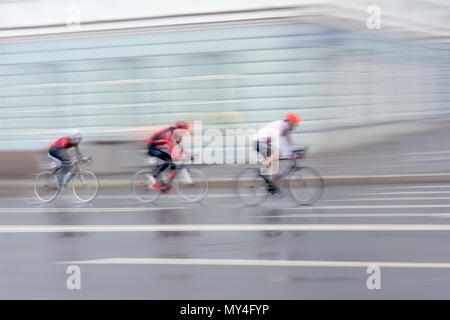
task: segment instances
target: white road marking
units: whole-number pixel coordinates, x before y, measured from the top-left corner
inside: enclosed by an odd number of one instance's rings
[[[450,197],[401,197],[397,198],[385,197],[381,197],[377,198],[355,198],[341,199],[327,200],[323,200],[321,201],[332,202],[337,202],[356,201],[383,201],[387,200],[398,201],[425,200],[450,200]]]
[[[131,196],[123,195],[116,196],[114,195],[109,195],[105,196],[100,196],[96,198],[101,200],[120,199],[129,199],[133,200],[137,199],[134,196],[130,195]],[[210,198],[233,198],[240,197],[236,194],[208,194],[205,199]],[[179,198],[181,197],[178,195],[161,195],[161,199],[170,198],[168,199]],[[246,197],[252,196],[250,195],[243,195]]]
[[[148,207],[145,206],[141,207],[39,207],[17,208],[14,207],[10,208],[0,208],[0,213],[53,213],[68,212],[81,213],[85,212],[102,213],[129,212],[145,212],[167,210],[186,210],[190,208],[189,206],[173,207]],[[409,208],[449,208],[450,204],[432,204],[428,205],[420,204],[415,205],[341,205],[319,206],[287,207],[289,208],[277,208],[277,210],[319,210],[362,209],[386,209]]]
[[[338,214],[340,213],[332,214],[305,214],[300,214],[277,215],[263,216],[252,216],[255,218],[319,218],[323,217],[330,218],[357,218],[361,217],[365,218],[376,217],[450,217],[450,213],[365,213],[367,214],[361,213],[350,213]]]
[[[417,156],[430,155],[434,155],[439,154],[437,155],[444,154],[449,154],[450,152],[450,150],[438,150],[440,151],[435,151],[423,152],[425,151],[417,152],[412,152],[407,155],[412,156]]]
[[[372,195],[392,195],[409,194],[407,195],[414,194],[450,194],[450,191],[398,191],[396,192],[377,192],[367,193],[363,193],[351,194],[354,195],[359,195],[363,196]]]
[[[308,210],[317,209],[329,210],[338,209],[386,209],[409,208],[449,208],[450,204],[431,204],[427,205],[421,204],[413,204],[411,205],[344,205],[322,206],[304,206],[300,207],[282,208],[277,209],[280,210]]]
[[[8,225],[0,226],[0,233],[42,233],[65,232],[149,232],[172,231],[210,231],[214,232],[225,231],[229,232],[252,231],[450,231],[450,224],[240,224],[236,225],[224,224],[198,224],[196,225],[183,224],[179,225]]]
[[[57,212],[55,213],[64,212],[96,212],[100,213],[127,212],[144,212],[149,211],[172,210],[183,210],[187,207],[124,207],[126,208],[118,207],[103,208],[89,207],[72,207],[60,208],[56,207],[46,208],[42,207],[40,208],[0,208],[0,213],[40,213]]]
[[[428,189],[432,189],[437,188],[437,189],[441,188],[445,189],[446,188],[450,188],[450,185],[417,185],[413,186],[392,186],[380,187],[376,187],[376,189],[423,189],[421,188]]]
[[[188,265],[233,266],[262,266],[285,267],[348,267],[367,268],[368,266],[375,265],[382,268],[450,268],[450,263],[444,262],[398,262],[376,261],[337,261],[291,260],[268,260],[246,259],[197,259],[157,258],[111,258],[107,259],[82,260],[74,261],[66,261],[56,262],[56,264],[93,264],[138,265]]]
[[[95,200],[113,200],[117,199],[120,200],[125,199],[129,199],[133,201],[138,201],[135,196],[131,195],[100,195],[102,196],[97,196]],[[205,199],[212,198],[235,198],[240,197],[236,194],[208,194]],[[10,197],[6,198],[2,198],[1,200],[17,201],[18,200],[36,200],[36,198],[34,197],[20,198],[22,197],[13,198],[15,197]],[[160,199],[170,199],[181,198],[177,195],[161,195]],[[58,196],[57,200],[72,200],[76,198],[73,196]],[[242,195],[245,197],[249,197],[252,195]],[[36,201],[36,203],[41,203],[43,202]]]

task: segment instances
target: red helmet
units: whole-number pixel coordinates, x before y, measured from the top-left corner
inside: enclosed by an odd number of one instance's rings
[[[284,118],[284,120],[296,122],[298,122],[302,121],[300,117],[296,114],[291,112],[288,113],[287,112]]]
[[[189,124],[187,122],[183,121],[177,121],[174,126],[178,129],[184,129],[188,130],[189,128]]]

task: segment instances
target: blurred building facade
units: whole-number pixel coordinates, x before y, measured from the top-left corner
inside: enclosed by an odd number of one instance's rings
[[[342,128],[449,115],[449,49],[440,36],[425,28],[411,33],[395,24],[396,19],[382,16],[381,30],[369,30],[365,24],[369,14],[364,10],[320,3],[281,2],[256,5],[252,2],[246,7],[233,7],[185,13],[163,13],[149,17],[126,17],[103,21],[95,20],[84,22],[81,14],[81,24],[68,26],[59,20],[50,24],[5,27],[0,30],[0,150],[24,150],[41,148],[43,143],[76,127],[86,131],[87,141],[125,141],[133,138],[131,132],[136,128],[163,124],[180,119],[203,121],[205,127],[230,128],[257,128],[267,122],[280,118],[287,111],[297,111],[304,121],[295,138],[305,144],[321,144],[321,132]],[[7,2],[1,6],[25,5]]]

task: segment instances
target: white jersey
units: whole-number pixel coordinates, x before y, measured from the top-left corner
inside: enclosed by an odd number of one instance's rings
[[[254,141],[258,141],[266,143],[267,141],[271,142],[272,149],[275,151],[278,146],[279,148],[280,154],[283,158],[289,156],[294,148],[294,146],[290,138],[289,133],[290,132],[288,123],[282,119],[277,121],[271,122],[265,126],[259,129],[252,137]]]

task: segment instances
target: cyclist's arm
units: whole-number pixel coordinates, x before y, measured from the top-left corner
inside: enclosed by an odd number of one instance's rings
[[[291,134],[287,134],[286,137],[287,142],[288,144],[289,152],[292,153],[295,149],[295,145]]]
[[[84,157],[80,150],[79,146],[78,145],[73,148],[75,148],[75,152],[78,159],[82,159]]]
[[[280,129],[280,136],[284,137],[286,140],[285,139],[286,145],[284,146],[288,149],[286,151],[290,154],[294,151],[295,147],[295,145],[292,136],[291,131],[286,123],[283,123],[283,124]]]
[[[188,151],[185,149],[182,143],[176,143],[176,144],[171,146],[170,150],[171,154],[171,158],[176,161],[181,160],[186,156],[189,155]]]

